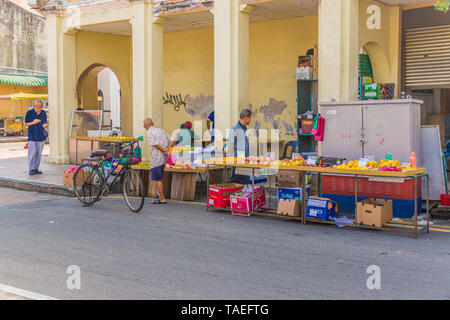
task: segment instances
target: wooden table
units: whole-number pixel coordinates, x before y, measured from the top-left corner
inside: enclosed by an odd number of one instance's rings
[[[194,169],[165,168],[163,180],[164,190],[166,197],[173,200],[186,201],[191,201],[195,200],[196,184],[198,174],[207,174],[206,180],[209,181],[209,172],[207,167],[198,167]],[[150,166],[143,166],[133,165],[132,169],[143,171],[148,171],[147,175],[149,174]],[[149,183],[148,196],[154,196],[153,188],[155,184],[151,182],[151,179],[148,179]],[[220,170],[225,168],[222,166],[214,166],[209,168],[209,170]]]
[[[303,172],[301,191],[302,207],[301,217],[295,219],[301,221],[302,224],[306,224],[306,221],[322,223],[345,225],[355,227],[383,230],[394,230],[414,233],[414,237],[417,238],[418,234],[425,231],[429,234],[429,176],[425,168],[418,168],[400,172],[380,171],[345,169],[325,168],[302,166],[277,166],[269,164],[258,164],[242,163],[226,162],[221,159],[212,159],[204,162],[208,165],[218,165],[235,167],[248,168],[252,168],[252,182],[254,182],[254,173],[256,169],[285,170],[293,170]],[[357,216],[357,204],[358,200],[357,189],[357,177],[378,177],[393,178],[414,179],[414,226],[413,230],[396,228],[392,226],[386,227],[374,227],[363,225],[339,223],[310,218],[306,219],[306,208],[307,204],[305,186],[305,173],[316,173],[319,177],[319,197],[321,194],[321,180],[322,174],[330,174],[349,175],[354,177],[355,189],[355,221]],[[425,227],[419,228],[418,223],[417,188],[417,180],[422,177],[426,177],[427,193],[426,203],[427,223]],[[253,214],[262,214],[258,212],[247,212]],[[209,199],[209,184],[207,184],[208,194]],[[210,207],[207,201],[207,212]],[[286,216],[273,215],[271,216],[284,217]],[[262,213],[264,216],[268,213]],[[292,217],[287,217],[291,219]]]

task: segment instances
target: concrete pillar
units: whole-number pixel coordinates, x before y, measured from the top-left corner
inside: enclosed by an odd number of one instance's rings
[[[50,163],[70,163],[69,150],[69,134],[72,111],[76,106],[76,85],[77,81],[76,72],[76,50],[75,31],[68,31],[63,27],[62,18],[55,15],[47,16],[46,26],[47,30],[48,68],[49,123],[50,154],[47,160]]]
[[[153,8],[151,3],[143,2],[133,3],[131,25],[132,23],[132,68],[133,74],[132,78],[133,88],[133,136],[142,135],[145,137],[146,132],[142,125],[145,117],[152,117],[156,127],[162,127],[163,123],[162,118],[163,74],[163,31],[162,18],[153,18]],[[146,141],[142,144],[143,150],[143,156],[147,161],[150,157],[150,149]]]
[[[356,100],[358,93],[358,64],[359,42],[359,0],[321,0],[319,7],[319,96],[319,101],[329,101],[334,98],[336,101],[351,100]]]
[[[228,129],[238,121],[240,109],[248,107],[249,99],[249,15],[252,9],[251,5],[241,5],[240,0],[216,0],[213,11],[214,17],[214,54],[215,60],[214,64],[215,128],[219,130],[225,135]]]

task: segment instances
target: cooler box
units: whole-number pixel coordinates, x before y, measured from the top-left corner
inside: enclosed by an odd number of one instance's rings
[[[221,208],[226,208],[230,207],[230,195],[242,189],[244,185],[229,183],[231,184],[209,185],[209,197],[208,201],[209,205],[214,207]]]
[[[250,212],[258,210],[266,204],[266,200],[265,191],[264,187],[260,186],[254,188],[254,206],[252,203],[252,194],[247,196],[231,195],[230,198],[231,206],[232,210],[232,214],[237,215],[248,216],[252,215],[247,211],[251,211]],[[241,211],[246,211],[248,212],[239,212]]]
[[[314,218],[323,220],[334,221],[334,219],[338,210],[338,206],[336,202],[332,201],[331,199],[315,197],[309,197],[307,203],[306,218]]]
[[[288,200],[296,200],[300,202],[302,201],[302,189],[300,188],[278,188],[277,193],[278,191],[277,198],[277,202],[278,204],[281,199]],[[310,186],[306,186],[306,196],[309,197],[310,193]]]

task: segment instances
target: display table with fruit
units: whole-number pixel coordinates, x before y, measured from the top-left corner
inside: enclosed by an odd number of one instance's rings
[[[261,175],[265,171],[277,172],[279,170],[299,171],[303,174],[302,185],[297,186],[302,188],[302,199],[306,199],[304,182],[306,173],[315,173],[318,175],[319,187],[319,197],[322,193],[321,187],[322,181],[322,175],[329,175],[349,176],[353,177],[354,185],[351,192],[354,192],[355,206],[355,221],[357,217],[358,191],[358,178],[363,177],[371,177],[374,179],[391,179],[396,183],[401,184],[408,180],[413,180],[413,199],[412,197],[414,211],[412,215],[413,225],[408,229],[403,228],[399,229],[391,226],[373,227],[354,223],[350,224],[340,223],[339,224],[359,227],[388,230],[408,231],[413,232],[415,237],[422,232],[429,232],[429,177],[425,168],[416,168],[408,166],[400,166],[399,160],[389,160],[383,159],[379,162],[373,161],[350,161],[333,165],[325,165],[321,163],[320,156],[315,163],[299,157],[289,160],[275,160],[268,157],[249,157],[245,158],[233,157],[227,157],[223,158],[215,158],[204,161],[207,165],[207,171],[210,165],[221,165],[225,167],[249,168],[254,182],[256,169]],[[420,208],[417,201],[419,198],[418,194],[422,178],[426,178],[426,198],[427,224],[423,227],[418,227],[418,216]],[[305,217],[306,207],[306,201],[302,201],[301,206],[301,214],[299,219],[304,225],[306,221],[338,224],[335,222],[320,220]],[[260,214],[260,212],[250,212],[253,214]],[[207,211],[211,207],[208,202]],[[207,187],[209,191],[209,185]]]
[[[197,179],[202,174],[206,174],[206,180],[210,181],[211,171],[223,170],[225,167],[216,165],[210,166],[209,170],[207,173],[208,168],[204,165],[199,166],[191,164],[190,162],[178,162],[174,165],[165,164],[164,179],[163,183],[165,187],[165,196],[169,199],[183,201],[191,201],[195,200],[196,186]],[[142,162],[138,164],[131,166],[133,169],[142,171],[143,180],[148,183],[148,197],[155,197],[155,188],[154,184],[149,177],[150,166],[150,162]]]

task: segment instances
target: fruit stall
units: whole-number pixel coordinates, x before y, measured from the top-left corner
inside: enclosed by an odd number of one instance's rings
[[[166,164],[163,179],[164,193],[167,199],[182,201],[191,201],[195,200],[197,182],[199,179],[205,187],[207,183],[206,181],[219,181],[219,178],[223,173],[224,166],[215,165],[208,168],[206,165],[197,165],[193,164],[189,161],[185,162],[176,162],[174,165]],[[147,189],[147,197],[154,197],[156,194],[156,185],[150,178],[150,162],[142,162],[132,166],[132,168],[141,172],[141,176]],[[204,191],[206,194],[206,187]]]
[[[102,145],[106,143],[129,143],[137,140],[133,137],[115,136],[92,137],[82,136],[71,136],[69,140],[70,150],[70,159],[72,164],[80,164],[84,158],[89,158],[91,153],[95,149],[101,149]],[[115,146],[113,146],[113,154],[116,151]],[[141,139],[136,141],[143,141]]]
[[[293,159],[275,160],[268,157],[252,157],[242,158],[236,157],[216,158],[205,161],[207,173],[210,166],[218,165],[246,170],[251,177],[251,185],[247,186],[226,183],[227,179],[221,184],[211,184],[207,180],[208,200],[206,210],[214,209],[227,210],[236,215],[258,215],[273,216],[297,220],[304,224],[311,222],[381,230],[393,230],[411,232],[417,238],[418,234],[429,231],[429,210],[428,201],[429,178],[425,168],[417,168],[413,165],[388,158],[379,161],[364,159],[347,161],[338,158],[310,157],[304,159],[300,156]],[[288,193],[289,189],[299,189],[298,199],[294,196],[281,197],[277,199],[277,212],[265,208],[266,200],[264,186],[257,183],[258,176],[276,176],[277,187],[290,187],[282,191]],[[426,179],[426,226],[418,225],[418,216],[421,209],[422,179]],[[397,223],[394,216],[405,213],[412,223],[408,225]],[[312,174],[317,178],[317,195],[311,195],[311,180],[307,177]],[[410,195],[411,200],[396,199],[396,195]],[[343,191],[347,192],[345,198],[339,193]],[[342,210],[342,204],[346,204],[346,210]]]

